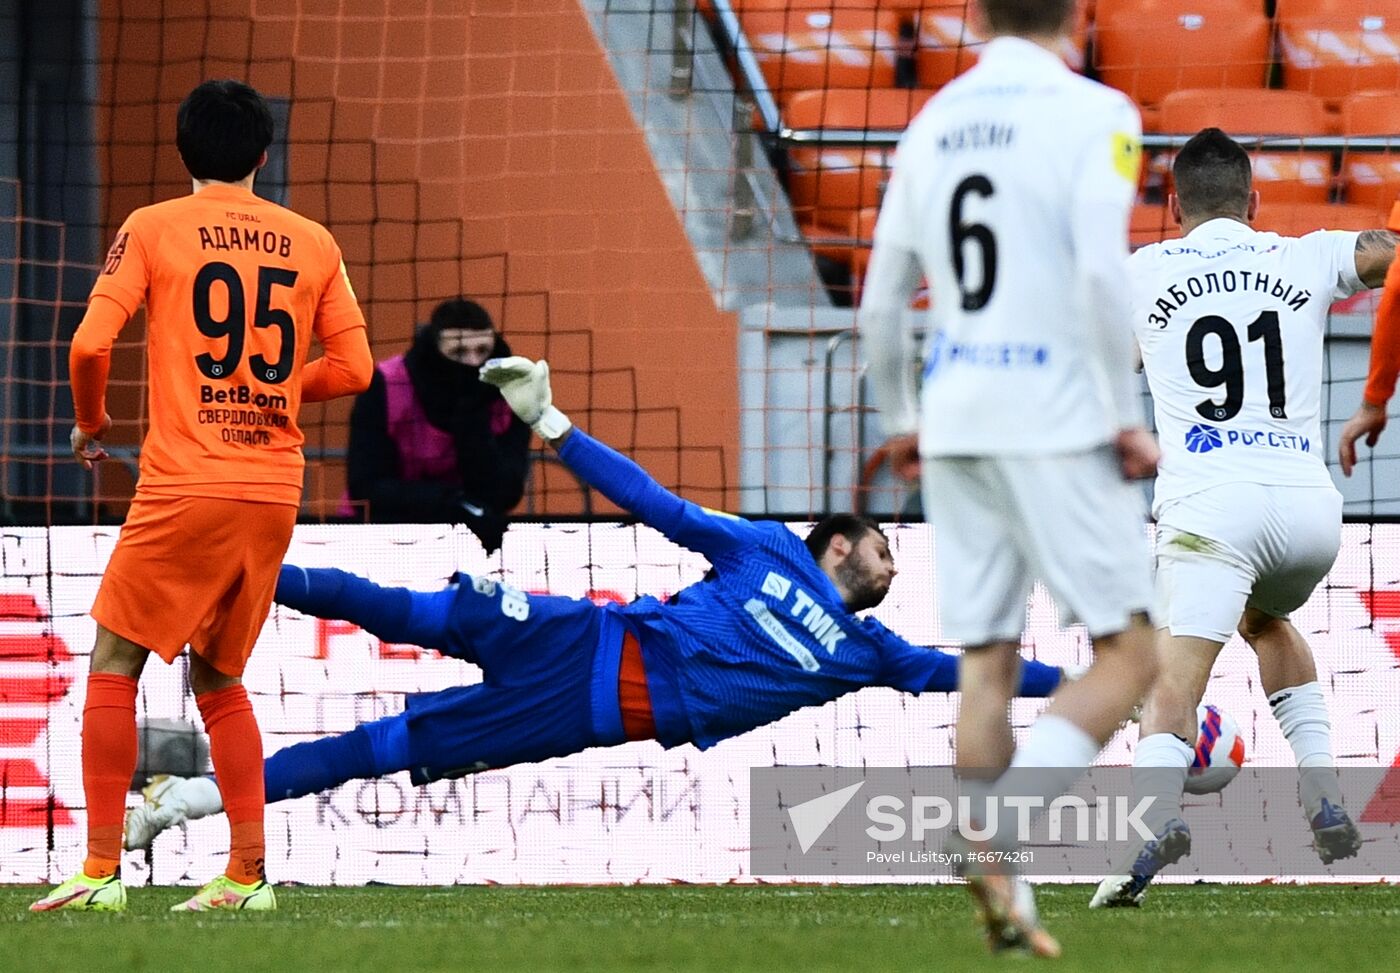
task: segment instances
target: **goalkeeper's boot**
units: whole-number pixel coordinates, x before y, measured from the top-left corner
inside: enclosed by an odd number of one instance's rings
[[[271,911],[277,908],[274,890],[264,879],[252,884],[239,883],[221,874],[188,900],[171,908],[171,912],[198,912],[222,910],[247,911]]]
[[[1018,876],[1012,866],[1004,861],[985,863],[972,861],[973,856],[984,856],[996,847],[988,841],[970,841],[956,834],[949,842],[948,849],[954,856],[955,869],[964,879],[977,907],[979,921],[985,930],[988,946],[993,953],[1013,952],[1053,959],[1061,955],[1061,946],[1040,924],[1033,891],[1028,883]]]
[[[1323,798],[1320,809],[1310,820],[1313,837],[1313,846],[1323,864],[1330,864],[1335,861],[1353,857],[1359,852],[1362,842],[1359,830],[1344,808]]]
[[[1152,880],[1161,869],[1180,860],[1190,852],[1191,836],[1189,828],[1181,818],[1173,818],[1167,822],[1155,838],[1143,844],[1124,874],[1108,876],[1101,882],[1090,903],[1090,908],[1106,908],[1139,907]]]
[[[125,912],[127,899],[125,887],[117,874],[103,879],[95,879],[80,873],[55,888],[42,898],[31,904],[30,911],[37,912],[60,910],[102,912]]]
[[[187,817],[187,809],[180,795],[180,785],[186,779],[167,775],[157,775],[142,791],[144,803],[127,811],[124,826],[124,847],[129,850],[148,849],[158,834],[172,827],[184,824]]]

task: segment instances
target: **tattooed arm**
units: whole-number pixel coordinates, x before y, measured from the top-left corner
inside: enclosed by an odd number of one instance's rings
[[[1400,240],[1400,236],[1390,230],[1377,229],[1363,231],[1358,234],[1355,250],[1355,258],[1357,277],[1369,288],[1376,288],[1382,286],[1389,268],[1396,255],[1396,248]]]

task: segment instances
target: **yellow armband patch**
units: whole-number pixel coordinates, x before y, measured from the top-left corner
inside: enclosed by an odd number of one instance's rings
[[[741,518],[731,513],[706,507],[702,507],[701,509],[708,514],[734,520],[740,520]]]
[[[1142,161],[1142,145],[1140,137],[1124,133],[1114,133],[1112,137],[1112,152],[1115,171],[1125,179],[1134,184],[1138,183]]]

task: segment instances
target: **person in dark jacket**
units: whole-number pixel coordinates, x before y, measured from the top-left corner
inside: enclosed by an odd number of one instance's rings
[[[357,398],[351,413],[348,458],[348,497],[366,504],[370,523],[464,523],[476,534],[489,554],[499,549],[506,526],[505,514],[521,500],[528,468],[529,427],[513,414],[496,388],[481,381],[477,370],[488,358],[509,356],[509,346],[495,329],[487,311],[469,299],[457,298],[440,303],[405,353],[377,364],[370,388]]]

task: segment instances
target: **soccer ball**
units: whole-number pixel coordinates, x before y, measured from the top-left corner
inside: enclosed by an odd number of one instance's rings
[[[1219,792],[1237,775],[1245,759],[1245,744],[1235,721],[1215,706],[1202,704],[1197,708],[1198,734],[1195,747],[1195,755],[1185,783],[1185,792],[1199,795]]]

